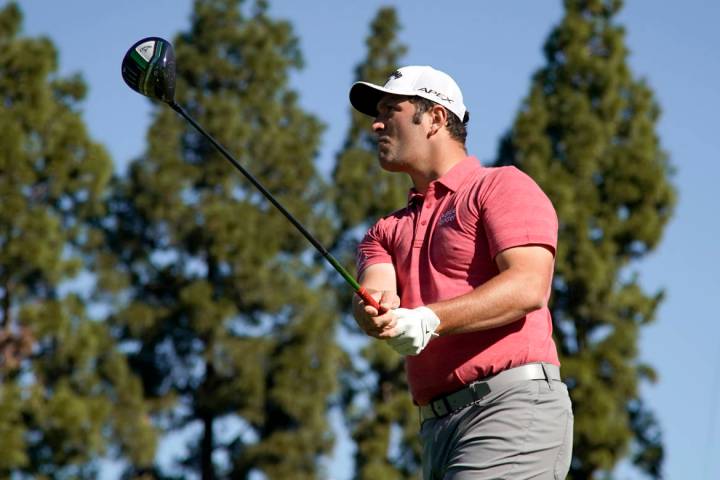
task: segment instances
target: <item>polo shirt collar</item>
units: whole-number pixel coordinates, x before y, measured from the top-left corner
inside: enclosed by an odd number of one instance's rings
[[[455,192],[472,172],[473,172],[483,167],[475,156],[469,156],[455,165],[441,177],[430,183],[439,183],[449,190]],[[416,201],[424,199],[424,194],[420,193],[413,186],[408,193],[408,205],[412,205]]]
[[[483,167],[478,160],[474,156],[469,156],[455,165],[441,177],[434,181],[441,184],[449,190],[454,192],[458,190],[458,189],[471,173]]]
[[[407,203],[409,207],[413,205],[417,202],[421,202],[423,201],[425,196],[424,194],[419,192],[413,187],[411,187],[408,193]]]

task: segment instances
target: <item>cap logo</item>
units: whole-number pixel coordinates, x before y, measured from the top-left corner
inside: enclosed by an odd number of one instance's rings
[[[398,70],[395,70],[390,76],[390,78],[397,79],[398,79],[402,77],[402,73]]]
[[[454,102],[451,98],[444,94],[435,90],[426,88],[427,87],[423,87],[418,89],[420,91],[433,95],[437,97],[441,100],[449,103],[453,103]]]

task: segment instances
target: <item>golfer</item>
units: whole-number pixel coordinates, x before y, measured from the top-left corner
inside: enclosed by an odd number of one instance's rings
[[[408,66],[395,71],[383,86],[357,81],[350,90],[350,102],[357,110],[374,118],[371,126],[377,137],[378,159],[383,170],[408,174],[413,184],[406,206],[378,220],[368,231],[357,250],[359,281],[388,312],[381,314],[356,296],[352,310],[358,324],[367,334],[383,340],[406,357],[406,372],[414,402],[420,407],[424,479],[564,479],[570,467],[573,418],[567,387],[561,382],[557,352],[552,336],[552,321],[547,305],[551,287],[557,238],[557,218],[552,203],[533,180],[514,167],[487,168],[466,152],[465,144],[468,116],[459,87],[449,75],[428,66]]]

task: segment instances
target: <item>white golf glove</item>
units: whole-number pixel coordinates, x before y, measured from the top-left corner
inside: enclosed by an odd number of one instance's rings
[[[395,316],[397,335],[387,340],[394,350],[403,355],[418,355],[427,345],[433,336],[438,336],[434,333],[440,323],[439,317],[429,308],[424,306],[413,309],[398,308],[393,310]]]

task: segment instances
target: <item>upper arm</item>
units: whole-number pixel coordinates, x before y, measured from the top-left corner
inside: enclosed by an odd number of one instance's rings
[[[392,263],[376,263],[366,267],[362,272],[359,282],[365,289],[390,292],[396,293],[397,289],[396,280],[396,274],[395,269]]]
[[[550,248],[543,245],[525,245],[507,249],[502,251],[496,256],[495,261],[500,272],[504,272],[509,270],[518,275],[523,281],[526,288],[531,289],[534,294],[540,296],[545,297],[549,291],[552,279],[554,266],[554,256]]]

